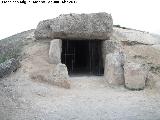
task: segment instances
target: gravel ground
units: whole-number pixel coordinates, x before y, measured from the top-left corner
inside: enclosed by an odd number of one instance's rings
[[[78,77],[71,77],[71,89],[65,89],[56,87],[45,83],[35,82],[29,79],[29,77],[23,73],[20,69],[17,73],[10,76],[0,81],[0,120],[75,120],[136,120],[160,120],[160,95],[157,90],[148,88],[144,90],[140,91],[130,91],[126,89],[122,86],[118,87],[111,87],[105,84],[104,86],[103,77],[88,76]],[[18,74],[21,73],[21,76]]]

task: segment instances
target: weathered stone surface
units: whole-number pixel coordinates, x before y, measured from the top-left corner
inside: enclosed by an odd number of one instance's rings
[[[119,41],[107,40],[106,40],[102,42],[102,52],[103,64],[105,64],[106,55],[110,53],[119,52],[117,51],[122,52],[123,51],[123,47]]]
[[[49,56],[49,62],[52,64],[56,64],[61,63],[61,51],[62,51],[61,49],[62,45],[62,41],[59,39],[55,39],[50,42]]]
[[[105,69],[104,73],[105,81],[112,85],[120,85],[124,84],[124,72],[123,67],[124,61],[124,57],[123,53],[119,52],[113,52],[115,53],[111,53],[107,55],[106,54]]]
[[[130,61],[141,64],[147,64],[145,65],[149,66],[150,72],[154,73],[153,75],[152,73],[152,78],[150,77],[152,79],[148,79],[148,84],[149,82],[148,86],[153,87],[151,88],[156,87],[156,84],[152,84],[155,83],[155,79],[157,79],[157,76],[160,76],[160,59],[159,61],[160,55],[160,45],[133,45],[131,46],[124,46],[124,50],[126,57],[127,60]],[[157,80],[156,83],[158,83]]]
[[[58,86],[66,88],[70,88],[70,83],[68,73],[67,68],[65,64],[60,64],[62,63],[58,64],[57,63],[56,68],[53,68],[55,69],[51,72],[50,83],[51,83]]]
[[[146,86],[151,88],[155,88],[159,89],[160,87],[160,74],[152,73],[154,72],[149,71],[148,78],[147,79]]]
[[[113,32],[111,37],[109,38],[113,41],[118,41],[122,43],[124,50],[123,50],[125,54],[126,58],[126,60],[141,64],[145,64],[149,66],[150,67],[150,71],[154,73],[148,80],[149,85],[151,85],[151,87],[155,87],[158,80],[158,77],[156,76],[160,76],[160,59],[159,61],[160,55],[160,41],[159,37],[156,37],[152,34],[142,31],[140,31],[132,29],[123,28],[113,27]],[[152,86],[151,84],[152,82]],[[153,84],[154,83],[156,84]]]
[[[19,61],[13,58],[8,60],[7,60],[4,62],[0,64],[0,78],[4,77],[4,76],[8,75],[17,70],[20,66],[20,65]]]
[[[140,90],[145,88],[145,85],[147,77],[149,70],[147,66],[145,65],[132,62],[128,62],[124,64],[124,70],[125,84],[126,88],[133,90]]]
[[[39,23],[35,31],[35,38],[38,39],[72,39],[76,40],[77,39],[81,40],[92,39],[100,39],[104,40],[108,39],[111,35],[112,31],[113,22],[112,18],[110,14],[105,13],[101,12],[103,13],[82,14],[65,14],[53,19],[42,21]]]
[[[157,65],[157,66],[160,65],[160,59],[159,61],[160,55],[160,49],[157,48],[160,47],[160,45],[136,45],[134,46],[124,46],[124,51],[127,56],[127,58],[129,61],[133,61],[137,63],[141,63]]]
[[[103,44],[102,45],[103,51],[104,49],[105,54],[114,53],[116,51],[122,51],[122,47],[123,48],[120,42],[111,40],[106,40],[102,42]]]
[[[159,38],[155,37],[151,34],[147,32],[137,30],[133,29],[126,28],[126,29],[115,27],[113,27],[113,32],[111,33],[113,33],[110,39],[112,40],[121,41],[127,44],[131,45],[144,44],[151,45],[156,44],[160,44],[160,42]]]

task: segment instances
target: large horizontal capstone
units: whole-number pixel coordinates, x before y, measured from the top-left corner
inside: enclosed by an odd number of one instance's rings
[[[102,12],[102,13],[81,14],[68,14],[60,15],[60,16],[53,19],[41,21],[38,25],[35,31],[35,38],[38,39],[72,39],[76,40],[91,39],[97,39],[104,40],[109,39],[110,35],[111,37],[113,22],[112,17],[110,14]]]

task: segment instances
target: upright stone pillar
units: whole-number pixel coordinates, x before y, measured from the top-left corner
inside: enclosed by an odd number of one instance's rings
[[[123,54],[119,52],[113,52],[115,53],[111,53],[107,55],[106,56],[105,65],[105,69],[104,74],[105,80],[108,84],[113,85],[123,85],[124,83],[124,72],[123,68],[124,58]]]
[[[62,44],[62,40],[60,39],[54,39],[50,42],[49,57],[49,62],[52,64],[57,64],[61,63],[61,58]]]
[[[49,83],[50,83],[57,86],[62,87],[69,89],[71,86],[68,74],[67,68],[65,64],[59,63],[61,64],[57,64],[53,70],[54,71],[51,71],[50,75],[51,75]]]

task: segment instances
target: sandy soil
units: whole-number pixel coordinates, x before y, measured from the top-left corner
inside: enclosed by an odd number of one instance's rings
[[[139,91],[131,91],[126,89],[122,86],[118,87],[113,87],[106,85],[103,81],[103,77],[89,76],[84,76],[80,77],[78,76],[70,77],[71,83],[71,89],[58,88],[58,87],[51,85],[46,82],[43,82],[43,80],[33,80],[31,76],[33,74],[39,74],[46,75],[48,71],[55,66],[50,66],[47,62],[48,43],[44,44],[40,43],[37,43],[32,46],[28,46],[24,51],[25,56],[22,62],[21,68],[16,72],[5,78],[0,81],[0,120],[160,120],[160,94],[158,90],[147,87],[145,90]]]

